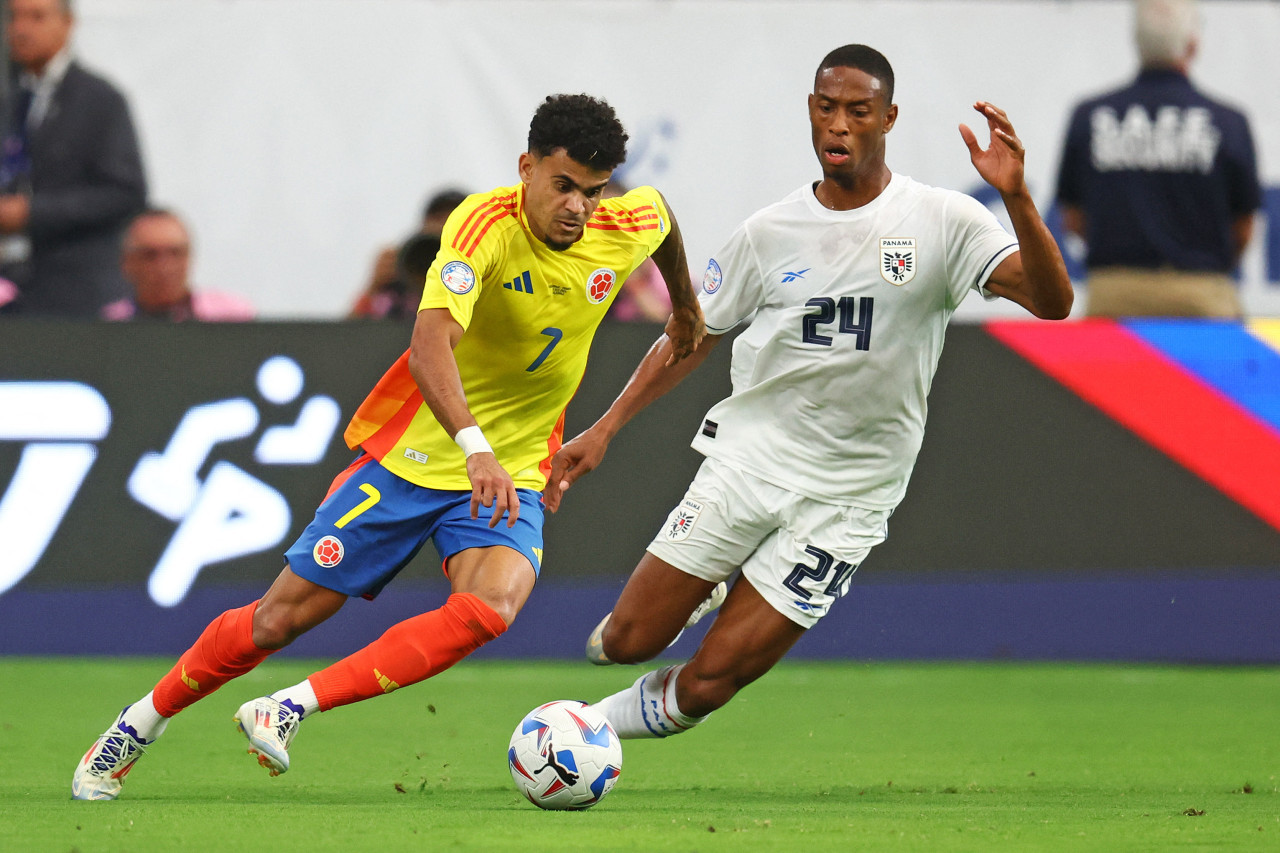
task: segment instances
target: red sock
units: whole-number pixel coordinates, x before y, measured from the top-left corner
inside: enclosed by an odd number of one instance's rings
[[[497,613],[480,599],[469,593],[455,593],[438,609],[403,621],[393,626],[371,644],[308,678],[323,711],[382,694],[426,679],[446,669],[506,630],[508,626]]]
[[[167,718],[214,691],[229,681],[251,670],[275,650],[260,649],[253,643],[253,615],[258,605],[256,601],[250,605],[227,611],[211,622],[192,647],[183,654],[170,672],[159,681],[153,691],[153,702],[158,713]]]

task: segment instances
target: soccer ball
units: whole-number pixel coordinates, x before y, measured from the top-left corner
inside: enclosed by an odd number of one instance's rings
[[[517,789],[537,807],[550,810],[581,810],[595,805],[611,790],[620,774],[622,763],[621,743],[614,729],[600,712],[580,701],[559,700],[541,705],[524,717],[513,733],[508,750],[509,768]]]

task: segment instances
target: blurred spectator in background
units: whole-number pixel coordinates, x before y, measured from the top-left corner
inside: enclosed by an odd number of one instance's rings
[[[607,316],[612,319],[626,322],[637,321],[650,321],[665,322],[670,314],[670,298],[664,281],[652,259],[646,259],[626,280],[623,287],[610,307]],[[623,195],[630,190],[624,183],[615,179],[610,181],[603,193],[604,199]],[[701,280],[695,276],[694,281]]]
[[[122,249],[121,270],[134,291],[131,297],[111,303],[102,310],[102,318],[110,320],[154,319],[166,321],[252,321],[255,312],[248,300],[234,294],[192,289],[189,278],[191,241],[188,229],[175,213],[162,209],[149,209],[135,218],[126,231]]]
[[[450,213],[467,197],[467,193],[456,189],[447,189],[433,195],[425,205],[419,230],[398,247],[384,247],[378,255],[368,284],[357,300],[350,314],[352,318],[398,319],[416,317],[426,274],[440,247],[440,236]]]
[[[98,316],[104,306],[129,294],[119,267],[120,237],[130,218],[145,207],[146,187],[138,143],[125,99],[110,83],[84,69],[71,55],[68,45],[74,22],[71,0],[7,0],[6,37],[12,63],[7,97],[0,114],[5,125],[0,170],[0,273],[15,284],[20,294],[6,309],[26,315]]]
[[[1087,245],[1088,288],[1086,313],[1092,316],[1138,316],[1142,315],[1240,317],[1243,311],[1231,277],[1251,236],[1254,214],[1261,202],[1254,143],[1244,114],[1204,95],[1187,77],[1198,47],[1200,14],[1193,0],[1137,0],[1135,34],[1142,68],[1132,84],[1085,101],[1075,108],[1069,124],[1057,189],[1066,228],[1084,239]]]

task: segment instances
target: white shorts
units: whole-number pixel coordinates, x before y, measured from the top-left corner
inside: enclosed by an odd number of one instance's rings
[[[737,568],[776,610],[804,628],[812,627],[848,589],[853,573],[872,548],[885,540],[891,509],[877,510],[819,502],[759,479],[716,460],[707,457],[684,496],[646,550],[680,570],[713,583],[726,580]]]

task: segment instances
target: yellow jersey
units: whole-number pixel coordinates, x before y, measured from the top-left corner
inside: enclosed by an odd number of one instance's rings
[[[524,188],[522,184],[468,197],[449,217],[442,236],[442,247],[428,273],[420,309],[446,308],[465,330],[454,352],[470,411],[517,487],[544,489],[550,470],[550,460],[563,442],[564,413],[583,376],[593,335],[626,278],[666,239],[669,216],[656,189],[641,186],[622,196],[602,200],[587,224],[582,238],[564,251],[554,251],[531,234],[523,207]],[[464,455],[431,413],[408,369],[408,351],[385,374],[355,413],[344,435],[349,448],[361,447],[396,475],[426,488],[470,491]]]

